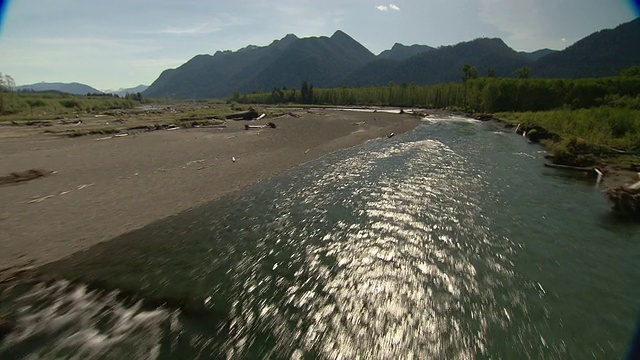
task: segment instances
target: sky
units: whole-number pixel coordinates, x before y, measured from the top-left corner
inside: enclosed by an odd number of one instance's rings
[[[390,0],[235,0],[118,0],[98,1],[76,0],[4,0],[4,13],[0,26],[0,73],[12,75],[17,85],[41,82],[81,82],[102,90],[151,84],[165,69],[178,67],[197,54],[212,54],[219,50],[236,50],[250,44],[265,46],[291,32],[299,37],[330,36],[337,30],[342,30],[376,54],[398,43],[436,46],[451,45],[481,37],[499,37],[517,51],[531,51],[543,48],[562,49],[593,32],[632,20],[640,14],[638,0]]]

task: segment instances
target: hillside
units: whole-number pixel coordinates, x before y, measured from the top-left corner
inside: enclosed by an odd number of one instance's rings
[[[613,75],[628,67],[635,65],[640,65],[640,17],[630,22],[621,25],[613,29],[601,30],[582,39],[560,52],[550,54],[539,59],[533,67],[533,75],[539,77],[559,77],[566,78],[597,77]]]
[[[345,75],[364,65],[376,57],[363,46],[341,31],[337,31],[332,37],[315,37],[300,39],[291,34],[264,47],[252,46],[233,52],[218,52],[212,56],[206,55],[198,55],[177,69],[165,70],[155,82],[144,92],[144,96],[159,97],[189,98],[198,97],[224,97],[235,91],[247,91],[260,90],[269,91],[274,87],[299,87],[302,80],[307,80],[317,86],[335,86],[340,84]]]
[[[102,93],[101,91],[94,88],[88,85],[75,82],[69,83],[65,83],[55,82],[51,83],[43,82],[38,83],[18,86],[14,87],[16,91],[33,91],[37,92],[44,91],[57,91],[77,95],[85,95],[88,93]]]
[[[379,60],[366,66],[350,75],[345,82],[352,86],[375,85],[385,85],[392,81],[399,83],[405,82],[409,83],[414,82],[421,85],[433,84],[442,82],[459,81],[461,74],[459,68],[466,64],[472,64],[478,69],[480,76],[490,69],[500,76],[511,77],[514,70],[529,64],[525,58],[510,48],[501,39],[489,39],[483,38],[450,46],[442,47],[435,50],[425,52],[399,62],[392,62]]]
[[[405,60],[415,55],[429,51],[433,50],[435,49],[431,47],[426,45],[418,45],[416,44],[409,46],[404,45],[396,42],[390,50],[386,50],[380,53],[377,57],[379,59],[383,59],[401,61]]]
[[[142,84],[135,87],[129,88],[120,88],[116,90],[105,90],[102,92],[110,94],[115,94],[121,97],[125,97],[127,93],[132,94],[145,91],[148,87],[149,86],[143,85]]]
[[[559,51],[546,48],[542,49],[531,52],[519,52],[525,59],[531,62],[535,62],[537,61],[541,58],[550,54],[556,53]]]

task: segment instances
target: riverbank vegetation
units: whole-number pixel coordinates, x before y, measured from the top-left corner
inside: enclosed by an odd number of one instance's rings
[[[142,101],[129,98],[121,98],[108,95],[102,95],[98,94],[81,96],[55,92],[2,92],[0,99],[0,115],[5,119],[49,119],[53,116],[62,116],[74,113],[81,112],[101,111],[112,109],[131,109]]]
[[[304,95],[296,89],[276,88],[269,92],[258,91],[248,94],[235,93],[229,100],[241,103],[277,104],[288,103],[343,106],[348,105],[375,106],[391,106],[464,109],[475,112],[528,111],[540,111],[561,108],[579,109],[607,105],[622,107],[629,105],[640,106],[640,101],[637,96],[640,92],[640,76],[619,76],[615,77],[586,79],[537,79],[493,78],[489,77],[470,79],[462,83],[449,83],[425,86],[403,83],[398,85],[392,82],[387,86],[366,86],[358,88],[343,87],[328,89],[311,88]]]
[[[630,166],[640,163],[640,108],[600,106],[595,108],[573,110],[569,109],[559,109],[550,111],[534,112],[506,112],[494,114],[497,118],[529,132],[528,136],[534,142],[541,139],[554,156],[553,161],[560,164],[576,166],[590,166],[599,162],[614,163],[618,165]],[[547,133],[539,137],[540,131]]]
[[[431,108],[457,110],[469,113],[493,113],[499,119],[528,131],[532,141],[542,140],[554,156],[554,161],[561,164],[587,166],[602,160],[632,163],[639,160],[635,153],[640,153],[640,67],[635,66],[614,77],[579,79],[537,79],[519,75],[515,78],[478,77],[473,67],[461,68],[462,82],[422,86],[404,83],[398,84],[390,82],[388,86],[368,86],[357,88],[344,87],[329,89],[306,87],[305,96],[295,89],[275,88],[270,92],[256,92],[249,94],[236,93],[228,100],[243,103],[279,104],[286,103],[343,106],[389,106]]]

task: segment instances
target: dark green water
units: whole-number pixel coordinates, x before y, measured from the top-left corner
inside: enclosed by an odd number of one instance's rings
[[[625,356],[640,308],[640,227],[611,219],[605,197],[590,181],[581,181],[544,168],[541,149],[495,126],[461,119],[428,121],[413,132],[389,139],[381,139],[319,159],[242,192],[125,235],[42,269],[44,272],[90,285],[71,285],[63,281],[36,285],[20,285],[3,297],[2,308],[18,321],[15,331],[0,343],[0,358],[42,357],[109,358],[480,358],[611,359]]]

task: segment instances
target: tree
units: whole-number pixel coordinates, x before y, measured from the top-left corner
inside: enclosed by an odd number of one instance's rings
[[[477,78],[477,68],[468,64],[466,64],[460,68],[460,71],[463,72],[463,83],[466,83],[468,80]]]
[[[621,71],[620,74],[621,76],[632,77],[636,76],[640,76],[640,66],[633,66],[631,67],[630,67]]]
[[[5,95],[2,93],[12,91],[15,86],[15,82],[13,78],[9,75],[4,75],[0,72],[0,114],[6,113],[5,112],[6,108],[5,107],[5,103],[7,99],[5,99]]]
[[[309,104],[313,103],[313,84],[309,85],[305,79],[302,83],[301,88],[301,102],[305,104]]]
[[[8,74],[2,75],[4,74],[0,73],[0,90],[5,91],[12,91],[12,90],[15,86],[15,82],[13,78],[9,75]]]
[[[301,90],[301,101],[302,103],[306,103],[308,98],[309,89],[308,84],[306,80],[304,80],[302,81]]]
[[[125,95],[125,99],[130,100],[138,101],[142,101],[143,95],[139,92],[135,93],[126,93]]]
[[[491,78],[496,78],[497,76],[495,70],[494,70],[490,68],[488,69],[487,69],[486,73],[486,77]]]
[[[464,86],[464,106],[466,109],[467,105],[467,84],[468,80],[477,78],[477,68],[468,64],[466,64],[460,68],[460,71],[463,72],[463,78],[462,78]]]
[[[529,66],[525,66],[523,67],[518,69],[514,72],[518,77],[520,79],[526,79],[530,78],[532,70]]]

